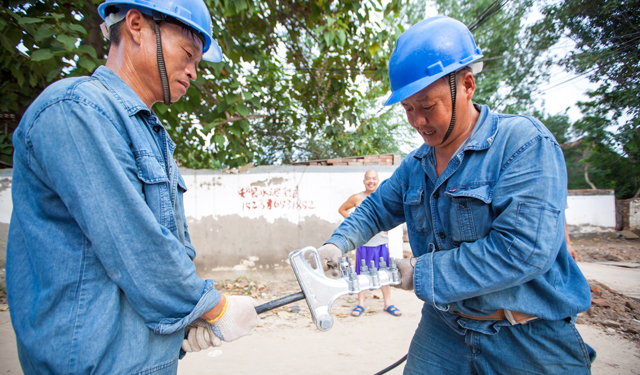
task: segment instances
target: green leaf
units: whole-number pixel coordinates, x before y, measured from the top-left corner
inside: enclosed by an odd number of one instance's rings
[[[325,32],[323,35],[325,41],[327,46],[330,46],[332,43],[334,39],[334,34],[331,32]]]
[[[235,123],[229,128],[229,130],[230,132],[238,138],[241,138],[242,132],[242,131],[239,124]]]
[[[77,41],[77,38],[65,35],[58,35],[56,39],[62,43],[64,45],[67,50],[72,51],[75,49],[75,45]]]
[[[221,147],[225,146],[224,145],[225,138],[221,135],[215,135],[214,139],[215,140],[213,141]]]
[[[338,32],[338,36],[340,41],[340,45],[343,46],[344,46],[346,39],[346,34],[344,30],[342,29],[341,28]]]
[[[83,57],[79,57],[77,65],[81,67],[82,67],[88,71],[91,72],[97,67],[96,63],[90,59]]]
[[[373,42],[368,48],[370,55],[374,56],[380,47],[380,44],[377,42]]]
[[[237,94],[232,93],[225,95],[225,100],[228,105],[231,105],[235,103],[238,99],[238,98]]]
[[[97,55],[95,50],[94,47],[87,45],[80,45],[76,50],[81,53],[85,53],[90,55],[92,58],[97,59]]]
[[[249,110],[245,104],[242,103],[236,106],[236,110],[241,116],[245,118],[248,116],[249,112]]]
[[[48,82],[51,82],[60,76],[60,72],[62,71],[63,65],[58,65],[58,66],[52,69],[51,69],[46,78],[47,83]]]
[[[240,120],[239,123],[245,133],[248,133],[250,129],[250,125],[249,121],[245,120]]]
[[[16,48],[12,44],[6,36],[2,33],[0,33],[0,45],[1,43],[3,47],[13,55],[17,52]]]
[[[13,75],[17,80],[19,86],[22,87],[24,83],[25,79],[22,73],[16,66],[12,66],[10,70]]]
[[[34,39],[36,42],[40,42],[46,39],[51,37],[57,33],[54,29],[46,28],[42,28],[35,34]]]
[[[23,25],[37,23],[43,22],[44,20],[40,18],[28,17],[23,17],[18,20],[18,24]]]
[[[53,53],[48,49],[39,49],[34,51],[31,55],[31,60],[37,62],[46,60],[50,59],[54,57]]]
[[[69,27],[71,29],[81,33],[81,34],[86,35],[87,33],[86,29],[82,26],[78,24],[70,24]]]

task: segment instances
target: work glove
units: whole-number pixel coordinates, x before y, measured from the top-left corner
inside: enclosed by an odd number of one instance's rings
[[[331,269],[331,276],[337,277],[339,274],[338,265],[339,267],[339,259],[342,255],[342,251],[335,245],[330,243],[327,243],[319,248],[318,252],[322,263],[323,269],[325,272]],[[310,258],[310,263],[313,268],[317,268],[318,267],[315,260],[315,256]]]
[[[406,258],[395,261],[397,267],[400,274],[401,282],[400,284],[394,286],[394,287],[406,290],[413,290],[414,288],[413,280],[414,272],[414,267],[417,261],[417,258],[413,257],[411,258]]]
[[[186,353],[197,352],[206,349],[212,346],[217,347],[221,346],[222,342],[221,339],[214,334],[211,325],[203,319],[199,318],[186,327],[186,337],[183,341],[182,348]]]
[[[248,296],[227,296],[227,304],[221,315],[213,321],[209,321],[213,331],[217,337],[224,341],[228,342],[236,340],[250,333],[251,330],[257,326],[260,320],[255,308],[259,304],[256,300]]]

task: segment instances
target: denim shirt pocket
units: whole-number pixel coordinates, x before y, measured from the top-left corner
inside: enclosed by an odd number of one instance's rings
[[[168,183],[169,180],[164,167],[158,161],[153,153],[144,151],[137,151],[135,154],[138,178],[143,182],[143,191],[147,205],[150,208],[158,222],[165,227],[169,227],[173,217],[173,212],[169,194]]]
[[[408,229],[413,232],[423,235],[429,234],[429,226],[426,209],[424,189],[418,188],[420,189],[408,189],[404,197],[404,202],[406,221]]]
[[[509,252],[515,257],[537,268],[541,269],[556,258],[550,255],[558,237],[558,222],[560,218],[561,211],[553,208],[535,204],[523,203],[519,203],[517,209],[517,214],[514,229],[516,232],[516,240],[513,245],[509,248]]]
[[[488,235],[491,228],[492,217],[491,213],[492,191],[490,184],[484,184],[477,186],[468,186],[459,188],[451,187],[445,191],[445,195],[451,199],[449,215],[450,215],[451,240],[454,246],[458,246],[464,242],[473,242]]]

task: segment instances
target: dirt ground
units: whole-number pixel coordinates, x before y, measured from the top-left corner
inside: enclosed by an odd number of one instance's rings
[[[384,304],[379,290],[367,292],[364,315],[358,319],[349,315],[358,302],[356,296],[344,296],[335,301],[331,311],[334,318],[334,326],[329,332],[321,332],[313,325],[307,305],[302,301],[262,314],[261,323],[250,336],[234,342],[188,355],[180,362],[179,375],[220,373],[233,374],[321,374],[338,370],[354,374],[373,374],[392,364],[406,354],[414,331],[419,321],[422,302],[416,298],[414,293],[392,289],[392,301],[404,314],[400,317],[394,317],[383,311]],[[640,300],[627,296],[618,285],[615,290],[600,278],[589,280],[592,292],[592,308],[580,314],[577,326],[585,341],[597,351],[598,356],[593,366],[593,374],[640,374]],[[634,268],[632,263],[640,264],[640,240],[594,239],[572,241],[578,252],[581,268],[591,262],[607,262],[630,263],[624,271],[635,276],[628,282],[640,285],[640,268]],[[251,295],[263,303],[297,292],[299,288],[293,276],[290,280],[253,279],[249,276],[216,282],[216,288],[225,293]],[[9,312],[0,310],[0,373],[20,373],[15,346],[15,339],[10,325]],[[0,304],[4,304],[4,266],[0,263]],[[611,273],[621,273],[621,267],[595,265]],[[388,373],[401,375],[404,363]]]
[[[603,330],[614,329],[624,337],[640,345],[640,301],[636,298],[630,297],[616,291],[609,286],[594,280],[588,280],[591,288],[592,300],[592,307],[579,315],[578,323],[592,324]],[[636,240],[610,239],[601,239],[597,238],[589,240],[575,240],[571,242],[577,252],[580,262],[611,262],[640,264],[640,241]]]
[[[632,240],[605,238],[595,238],[593,239],[582,239],[572,240],[571,242],[578,255],[580,262],[628,262],[640,264],[640,240]]]

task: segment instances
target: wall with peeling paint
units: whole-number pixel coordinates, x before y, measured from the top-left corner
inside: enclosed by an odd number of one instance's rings
[[[390,177],[397,166],[352,167],[332,166],[264,166],[251,169],[243,173],[225,173],[217,171],[180,169],[188,189],[184,196],[187,221],[192,242],[197,252],[195,262],[199,276],[216,278],[238,276],[244,273],[277,273],[288,268],[288,255],[291,251],[307,246],[320,247],[343,220],[337,209],[351,195],[364,189],[363,181],[365,171],[375,169],[382,180]],[[11,200],[11,170],[2,170],[0,174],[0,239],[6,241],[12,207]],[[391,253],[393,257],[402,257],[402,229],[398,227],[389,233]]]
[[[343,220],[337,209],[353,194],[363,190],[364,173],[372,168],[377,171],[381,180],[389,178],[397,166],[353,167],[329,166],[264,166],[251,169],[243,173],[231,174],[217,171],[180,169],[189,190],[185,195],[185,209],[192,242],[198,253],[195,262],[199,273],[203,276],[231,272],[251,272],[260,273],[288,269],[288,255],[291,251],[307,246],[320,247]],[[402,257],[402,230],[399,226],[390,233],[390,245],[392,256]]]
[[[180,169],[188,188],[185,198],[185,209],[192,241],[197,253],[195,261],[198,272],[202,277],[236,277],[244,273],[290,274],[290,271],[277,272],[288,269],[287,258],[289,252],[307,246],[320,247],[343,220],[337,209],[351,195],[363,190],[363,178],[366,171],[373,168],[378,172],[381,180],[389,178],[397,166],[356,167],[352,166],[264,166],[251,169],[243,173],[225,173],[217,171]],[[573,191],[569,192],[566,216],[570,232],[576,233],[612,231],[615,227],[615,197],[612,191]],[[11,170],[0,170],[0,259],[5,259],[6,242],[12,207],[11,198]],[[389,233],[391,256],[402,257],[402,229],[398,227]]]

